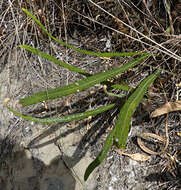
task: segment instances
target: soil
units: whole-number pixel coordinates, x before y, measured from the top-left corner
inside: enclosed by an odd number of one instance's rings
[[[40,91],[61,86],[83,78],[79,75],[32,54],[18,47],[19,44],[31,45],[60,59],[94,74],[117,67],[132,59],[130,58],[119,58],[103,59],[96,57],[79,54],[48,39],[39,28],[22,13],[21,8],[26,8],[35,14],[54,36],[83,49],[97,51],[151,51],[160,55],[149,60],[151,64],[128,72],[122,75],[122,79],[134,87],[159,65],[163,71],[159,80],[155,82],[150,91],[153,92],[149,104],[142,103],[136,111],[132,119],[130,131],[125,152],[130,154],[137,153],[147,155],[138,145],[136,140],[138,136],[144,132],[155,133],[165,137],[166,115],[161,116],[155,119],[150,119],[149,114],[154,110],[165,103],[165,93],[168,101],[174,101],[181,98],[180,91],[175,85],[180,82],[181,65],[179,61],[145,45],[130,39],[83,17],[80,13],[91,18],[95,18],[107,26],[125,33],[129,33],[134,37],[141,39],[139,35],[124,26],[89,2],[79,0],[62,2],[62,4],[55,0],[49,1],[44,0],[36,1],[11,1],[1,0],[0,5],[0,108],[0,190],[78,190],[82,189],[93,190],[163,190],[170,189],[177,190],[181,189],[181,137],[179,136],[181,119],[180,111],[169,113],[168,119],[169,143],[166,154],[156,155],[150,155],[150,160],[143,162],[139,162],[115,152],[113,148],[103,162],[91,175],[86,183],[83,179],[85,169],[94,160],[101,150],[105,139],[115,123],[117,110],[112,110],[94,117],[90,121],[86,120],[60,124],[44,125],[24,120],[11,113],[4,104],[4,98],[10,98],[10,106],[22,113],[40,116],[57,116],[80,112],[114,101],[114,98],[105,96],[102,86],[97,86],[80,93],[60,99],[46,102],[46,104],[38,104],[23,108],[16,106],[19,99]],[[154,1],[146,4],[148,9],[152,11],[153,15],[149,15],[145,7],[144,1],[128,1],[128,5],[121,1],[94,1],[108,11],[145,34],[149,36],[159,43],[165,43],[165,47],[179,55],[180,51],[180,12],[181,5],[180,1],[171,2],[171,13],[174,29],[169,35],[163,34],[168,28],[172,29],[167,11],[158,11],[164,8],[164,3]],[[159,152],[160,145],[148,142],[147,146]],[[143,12],[148,16],[143,18]],[[151,29],[155,32],[150,33]],[[146,19],[151,20],[149,23]]]

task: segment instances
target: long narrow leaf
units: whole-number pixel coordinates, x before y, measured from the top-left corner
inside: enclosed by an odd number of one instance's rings
[[[114,128],[109,134],[105,141],[104,146],[102,150],[98,156],[94,161],[90,163],[85,172],[84,176],[84,180],[86,181],[91,173],[92,173],[95,168],[101,164],[109,151],[113,144],[113,140]]]
[[[19,45],[19,47],[26,49],[26,50],[31,52],[35,54],[51,61],[69,70],[70,71],[76,72],[83,75],[87,77],[92,76],[90,73],[88,73],[85,71],[81,69],[80,69],[77,67],[70,65],[65,62],[61,61],[50,55],[44,52],[42,52],[31,46],[25,45]],[[127,90],[129,87],[125,85],[118,85],[110,83],[112,82],[106,81],[106,84],[108,84],[113,88],[115,88],[127,91],[129,90]]]
[[[24,119],[40,123],[44,124],[61,123],[65,122],[69,122],[86,118],[90,116],[93,116],[101,113],[111,109],[116,105],[114,104],[108,104],[110,105],[102,106],[94,110],[91,110],[83,113],[79,113],[71,115],[64,116],[60,117],[44,118],[38,118],[26,115],[24,115],[18,112],[7,106],[8,110],[15,114],[15,115]]]
[[[19,45],[19,47],[23,48],[35,54],[51,61],[65,68],[66,68],[71,71],[76,72],[80,74],[82,74],[88,77],[88,76],[92,76],[90,74],[81,69],[79,69],[79,68],[68,64],[64,62],[59,60],[52,56],[44,52],[42,52],[38,50],[37,49],[27,45]]]
[[[115,126],[114,140],[114,144],[119,148],[125,148],[126,146],[126,141],[128,136],[128,132],[129,132],[131,118],[137,106],[138,106],[147,90],[157,77],[159,73],[159,71],[156,71],[156,72],[149,76],[141,82],[134,92],[128,99],[122,108],[119,114],[118,119]]]
[[[104,85],[104,90],[105,94],[107,94],[109,96],[115,97],[122,98],[126,96],[125,94],[115,94],[111,92],[109,92],[107,91],[107,87],[108,86]]]
[[[62,41],[57,39],[49,33],[43,24],[33,15],[28,11],[26,9],[22,8],[23,11],[39,25],[40,27],[47,35],[48,36],[53,40],[60,44],[72,49],[78,52],[88,55],[96,56],[101,57],[106,57],[121,56],[121,57],[124,56],[130,56],[144,54],[141,52],[126,52],[122,53],[118,52],[112,52],[106,53],[108,52],[102,53],[96,52],[84,50],[77,48],[74,46],[70,44],[68,44]]]
[[[115,84],[111,85],[112,88],[121,90],[126,91],[130,91],[134,89],[134,88],[131,87],[125,84]]]
[[[64,86],[54,89],[40,92],[28,97],[23,98],[18,101],[24,106],[26,106],[34,104],[51,99],[55,99],[58,98],[72,94],[74,94],[85,90],[110,78],[114,77],[119,74],[135,66],[145,59],[149,55],[143,55],[138,58],[122,66],[122,67],[110,70],[106,71],[108,72],[103,72],[84,79],[80,80],[79,81],[69,85]]]

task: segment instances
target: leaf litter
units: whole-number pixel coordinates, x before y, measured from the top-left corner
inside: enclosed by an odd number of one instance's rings
[[[152,118],[156,117],[172,112],[176,111],[180,111],[181,109],[181,100],[177,100],[179,101],[172,102],[168,102],[166,103],[162,106],[151,113],[150,117]]]
[[[127,156],[131,158],[131,159],[136,161],[143,162],[148,160],[152,157],[150,156],[139,153],[130,154],[128,153],[122,152],[122,151],[118,149],[114,149],[114,151],[121,155]]]

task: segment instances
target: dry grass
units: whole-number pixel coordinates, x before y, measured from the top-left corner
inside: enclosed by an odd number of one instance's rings
[[[168,101],[173,101],[177,99],[177,90],[176,86],[181,80],[181,11],[181,0],[170,1],[162,0],[163,1],[130,0],[126,1],[122,0],[97,0],[93,1],[89,0],[85,1],[81,0],[66,0],[62,1],[50,0],[0,0],[0,72],[2,72],[5,65],[10,63],[10,60],[14,60],[15,66],[9,65],[9,81],[16,77],[19,80],[29,81],[29,87],[23,86],[23,95],[47,88],[52,88],[64,84],[68,84],[80,77],[56,66],[48,64],[44,64],[46,61],[36,57],[21,49],[16,47],[20,44],[28,44],[47,52],[65,61],[78,66],[84,68],[88,71],[96,72],[104,70],[106,68],[113,67],[123,60],[114,59],[108,60],[102,60],[76,54],[72,50],[61,47],[49,40],[42,32],[40,28],[21,11],[21,8],[25,8],[32,12],[48,29],[54,36],[61,39],[66,42],[73,43],[77,46],[88,50],[107,51],[145,51],[155,54],[148,64],[133,71],[133,74],[127,73],[123,76],[127,82],[133,85],[137,83],[147,74],[160,67],[163,71],[159,79],[154,85],[151,91],[158,96],[152,96],[151,102],[153,109],[164,103],[164,93],[166,94]],[[180,151],[180,140],[176,135],[179,129],[181,118],[180,113],[177,112],[170,115],[168,123],[170,143],[169,144],[169,154],[174,156],[174,152]],[[178,179],[181,171],[177,171],[175,180],[173,183],[162,181],[164,187],[175,189],[179,186]],[[157,131],[159,130],[151,129]]]

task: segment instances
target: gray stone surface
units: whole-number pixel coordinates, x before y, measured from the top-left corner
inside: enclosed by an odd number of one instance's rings
[[[27,121],[25,121],[13,115],[6,107],[3,102],[5,98],[11,98],[10,106],[13,107],[20,96],[23,95],[24,88],[22,87],[30,85],[32,81],[17,79],[15,73],[12,74],[12,70],[16,70],[17,64],[16,59],[11,58],[11,62],[7,63],[0,75],[0,128],[0,147],[1,152],[0,173],[0,184],[3,190],[11,190],[9,189],[18,190],[79,190],[84,189],[91,190],[96,188],[96,181],[94,175],[91,176],[87,183],[84,183],[83,176],[86,168],[92,160],[89,153],[80,159],[72,158],[71,157],[76,148],[75,144],[79,142],[81,138],[81,134],[77,133],[71,133],[63,138],[61,138],[61,144],[59,140],[53,141],[54,138],[62,132],[59,130],[50,134],[39,140],[35,145],[38,147],[26,149],[27,145],[35,138],[42,134],[47,129],[44,126]],[[43,144],[52,140],[52,142],[39,147],[39,144]],[[62,147],[63,152],[60,151],[59,146]],[[64,130],[66,131],[66,126],[64,126]],[[17,107],[13,108],[17,110]]]

